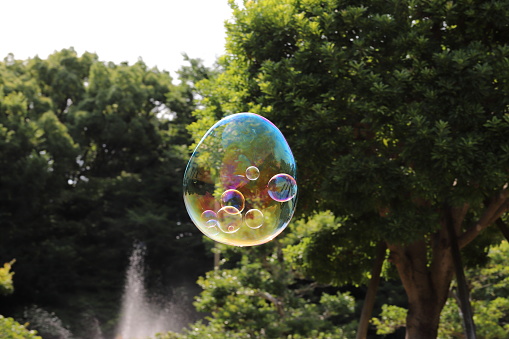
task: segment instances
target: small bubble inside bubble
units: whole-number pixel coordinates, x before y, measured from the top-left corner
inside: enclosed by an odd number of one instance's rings
[[[214,221],[217,219],[217,215],[214,211],[210,210],[206,210],[201,214],[201,218],[203,222],[207,223],[212,220]]]
[[[247,213],[246,211],[245,217],[244,217],[246,225],[251,228],[254,229],[260,228],[263,224],[264,220],[264,216],[262,212],[260,210],[256,209],[250,209]]]
[[[222,208],[218,211],[217,216],[218,225],[221,231],[225,233],[233,233],[239,230],[241,226],[242,222],[242,216],[239,210],[232,206],[227,206]]]
[[[209,220],[204,224],[208,227],[216,227],[217,225],[217,220],[216,220],[210,219],[212,220]]]
[[[287,174],[281,173],[274,176],[269,180],[268,185],[268,192],[270,197],[274,200],[280,202],[285,202],[290,200],[296,196],[297,190],[297,185],[295,179],[291,176]]]
[[[237,190],[233,189],[229,189],[224,192],[221,197],[221,203],[222,207],[225,207],[230,206],[234,207],[241,212],[244,210],[245,204],[245,199],[242,193]]]
[[[255,180],[259,178],[260,173],[259,169],[255,166],[251,166],[246,169],[246,177],[250,180]]]
[[[220,233],[220,231],[218,227],[218,223],[217,220],[210,219],[212,220],[209,220],[205,223],[206,227],[207,233],[211,235],[216,235]]]

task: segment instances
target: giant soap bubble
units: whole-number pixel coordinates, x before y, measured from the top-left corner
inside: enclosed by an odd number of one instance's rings
[[[283,231],[291,220],[297,200],[296,164],[289,146],[284,137],[277,127],[264,117],[251,113],[239,113],[227,117],[218,122],[209,129],[192,154],[186,169],[183,182],[185,203],[188,213],[198,229],[213,240],[230,245],[247,246],[262,244],[271,240]]]

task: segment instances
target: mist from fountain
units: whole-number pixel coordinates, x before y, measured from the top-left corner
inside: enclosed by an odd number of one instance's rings
[[[148,294],[145,287],[145,269],[144,265],[145,249],[142,244],[136,243],[130,258],[129,266],[126,275],[126,281],[122,304],[120,321],[116,331],[115,339],[138,339],[152,337],[157,333],[172,331],[177,332],[186,324],[185,318],[178,306],[173,303],[166,298],[160,296],[151,298]]]

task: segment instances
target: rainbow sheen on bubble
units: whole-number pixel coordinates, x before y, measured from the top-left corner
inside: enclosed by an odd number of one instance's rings
[[[221,231],[225,233],[233,233],[238,231],[242,225],[242,216],[239,210],[232,206],[225,206],[218,211],[217,216],[217,222]]]
[[[217,220],[217,214],[213,211],[209,210],[205,210],[201,215],[201,217],[202,221],[206,223],[207,222],[211,220]]]
[[[297,191],[297,185],[295,179],[291,176],[287,174],[278,174],[271,178],[268,184],[268,193],[273,200],[280,202],[285,202],[292,199],[296,195]]]
[[[255,180],[258,179],[260,172],[259,174],[259,169],[255,166],[251,166],[246,169],[246,175],[247,179],[251,180]]]
[[[221,197],[221,204],[223,207],[230,206],[235,207],[241,213],[244,209],[245,205],[245,201],[244,197],[242,193],[234,189],[229,189],[224,192]]]
[[[212,126],[207,132],[197,146],[190,159],[185,172],[183,181],[185,206],[192,220],[203,233],[215,241],[236,246],[251,246],[265,243],[271,240],[284,230],[292,218],[297,200],[296,164],[289,146],[279,129],[266,118],[250,113],[240,113],[226,117]]]
[[[263,226],[264,220],[264,216],[262,212],[256,209],[250,209],[245,215],[244,220],[246,225],[251,228],[254,229],[261,228],[259,227]]]

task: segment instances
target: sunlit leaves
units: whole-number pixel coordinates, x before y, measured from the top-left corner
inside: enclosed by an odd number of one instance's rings
[[[12,318],[7,318],[1,315],[0,316],[0,333],[4,339],[43,339],[39,336],[38,336],[36,331],[27,329],[27,324],[21,324],[16,321]]]

